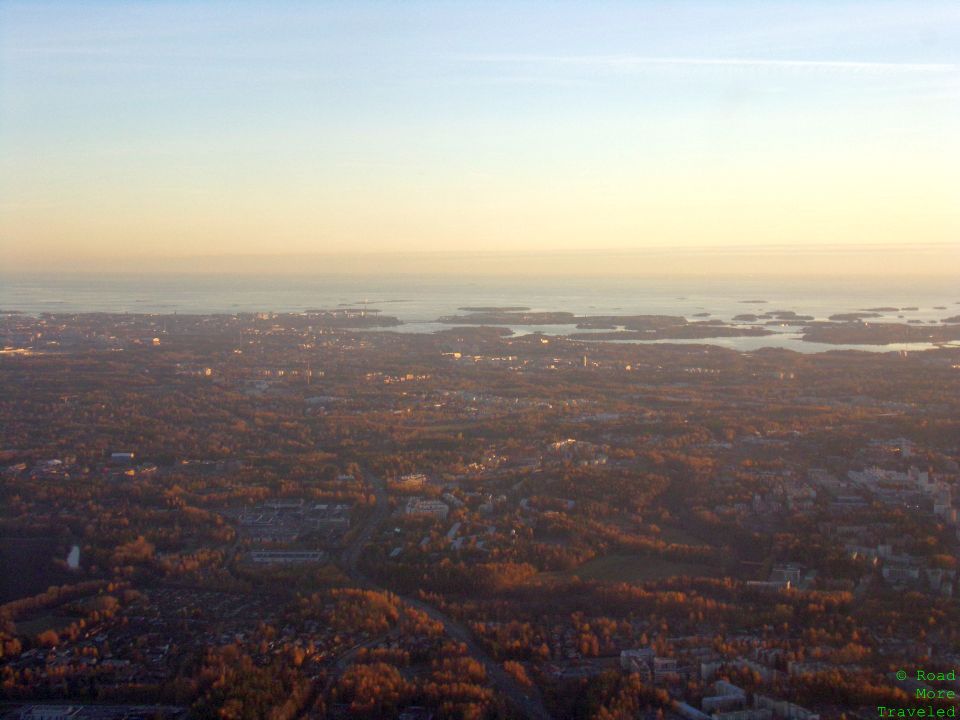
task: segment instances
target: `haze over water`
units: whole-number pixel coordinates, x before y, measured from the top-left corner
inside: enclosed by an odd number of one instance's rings
[[[389,330],[404,332],[434,332],[449,326],[434,322],[443,315],[462,314],[461,307],[522,306],[537,311],[559,311],[598,315],[681,315],[691,319],[716,319],[728,321],[738,314],[787,309],[822,320],[835,313],[854,312],[877,307],[918,308],[888,313],[870,322],[936,321],[960,312],[960,291],[947,278],[905,279],[899,283],[877,278],[666,278],[524,277],[477,278],[428,275],[383,276],[301,275],[75,275],[29,274],[0,277],[0,310],[33,313],[109,312],[198,314],[252,312],[302,312],[306,310],[365,306],[398,318],[405,324]],[[692,341],[746,350],[774,346],[809,352],[847,347],[799,341],[793,328],[773,328],[784,332],[783,336],[718,338]],[[564,335],[575,330],[572,325],[510,326],[517,333],[539,331]],[[926,343],[856,346],[865,350],[925,349]]]

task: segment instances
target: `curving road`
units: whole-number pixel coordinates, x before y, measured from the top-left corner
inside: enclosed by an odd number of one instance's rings
[[[524,690],[475,640],[467,627],[421,599],[393,593],[405,603],[425,613],[432,619],[442,624],[447,635],[465,644],[472,656],[483,664],[488,678],[500,694],[505,697],[528,718],[539,720],[550,720],[551,716],[546,710],[536,686]],[[376,500],[375,508],[358,533],[342,553],[341,562],[345,571],[357,582],[372,589],[392,591],[379,585],[358,569],[358,563],[364,549],[389,514],[389,500],[385,484],[382,479],[366,475],[374,489]]]

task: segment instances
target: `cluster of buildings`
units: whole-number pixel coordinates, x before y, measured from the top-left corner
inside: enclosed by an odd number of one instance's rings
[[[907,553],[896,553],[892,543],[887,542],[871,546],[858,545],[853,543],[844,544],[846,551],[855,559],[865,559],[874,565],[879,566],[882,577],[891,585],[902,588],[926,589],[949,597],[953,595],[957,579],[957,570],[948,568],[932,567],[926,558],[914,556]]]
[[[652,647],[641,648],[625,650],[620,653],[620,667],[623,672],[639,674],[644,682],[660,686],[676,684],[682,680],[696,677],[705,681],[713,681],[709,693],[700,700],[699,709],[679,699],[675,700],[673,708],[676,713],[689,720],[819,720],[819,715],[794,704],[757,693],[751,693],[725,680],[713,680],[719,668],[731,663],[721,659],[700,663],[698,668],[693,665],[680,666],[676,657],[659,656]],[[761,664],[742,659],[733,664],[744,665],[771,680],[776,672]]]
[[[620,656],[620,669],[627,673],[636,673],[648,684],[677,686],[680,681],[696,677],[706,682],[713,681],[709,691],[700,701],[698,709],[678,697],[674,701],[673,710],[679,715],[690,720],[819,720],[819,715],[792,703],[757,693],[751,693],[725,680],[714,680],[719,669],[730,664],[744,666],[770,681],[777,672],[762,664],[741,658],[732,662],[724,659],[710,660],[696,664],[679,665],[678,658],[659,656],[652,646],[621,651]],[[695,653],[687,660],[696,660]]]
[[[432,499],[420,497],[411,497],[406,503],[403,508],[403,514],[409,516],[429,516],[441,520],[445,520],[449,513],[450,509],[449,505],[441,500]]]
[[[256,542],[288,543],[308,535],[318,534],[329,544],[336,544],[350,528],[352,505],[333,503],[308,503],[303,498],[269,500],[253,508],[239,511],[236,516],[241,537]]]
[[[44,481],[71,480],[71,473],[77,474],[78,470],[70,460],[63,460],[58,458],[39,461],[30,468],[28,475],[31,480]],[[28,467],[24,461],[5,467],[4,474],[10,477],[15,477],[26,471]]]
[[[214,647],[242,644],[260,667],[297,645],[305,651],[304,672],[314,674],[337,653],[369,640],[369,634],[360,627],[335,626],[319,618],[293,619],[275,597],[200,590],[185,587],[159,588],[125,606],[116,616],[88,625],[75,639],[63,638],[56,648],[33,648],[5,662],[7,668],[20,673],[28,672],[40,694],[50,696],[67,682],[84,686],[92,681],[106,691],[166,683],[177,677],[185,661]],[[136,705],[88,705],[76,702],[61,702],[0,706],[0,720],[186,720],[188,712],[183,708]],[[337,601],[328,599],[315,609],[322,614],[331,613]],[[276,629],[268,638],[257,629],[258,622]]]
[[[953,505],[951,486],[941,479],[936,479],[927,472],[911,466],[907,472],[871,467],[858,471],[849,471],[848,476],[854,485],[870,492],[878,499],[889,504],[895,504],[927,511],[943,521],[957,527],[958,511]]]
[[[777,591],[794,588],[799,589],[808,589],[816,579],[817,571],[812,569],[806,569],[802,566],[794,563],[775,564],[767,581],[746,581],[746,587],[755,589]]]
[[[656,655],[653,647],[620,651],[620,665],[623,672],[639,674],[644,681],[662,684],[679,679],[678,662],[675,657],[661,657]]]
[[[422,490],[427,485],[428,479],[426,475],[422,473],[412,473],[402,475],[396,479],[391,481],[390,485],[392,489],[403,491],[415,491]]]
[[[90,467],[79,464],[74,456],[38,460],[30,464],[22,461],[3,467],[0,471],[0,476],[9,478],[26,477],[33,481],[48,482],[67,481],[87,476],[94,472],[102,473],[104,477],[115,479],[150,476],[158,472],[159,468],[154,462],[136,462],[136,455],[132,452],[112,452],[107,460]]]
[[[814,482],[797,477],[789,469],[773,471],[761,470],[746,470],[739,467],[738,472],[743,479],[747,479],[761,487],[751,493],[748,499],[744,498],[735,502],[717,504],[712,509],[717,515],[749,519],[754,526],[765,527],[776,523],[777,516],[787,513],[793,515],[812,512],[815,508],[818,492]],[[733,488],[738,484],[736,480],[728,479],[727,483]]]
[[[689,720],[819,720],[820,715],[795,704],[757,693],[752,693],[752,700],[744,689],[725,681],[715,681],[710,689],[713,694],[702,698],[700,710],[682,702],[677,702],[674,707],[676,712]]]
[[[322,551],[313,551],[286,550],[282,551],[251,551],[250,558],[252,562],[260,564],[284,564],[317,563],[325,561],[328,557],[326,553]]]
[[[593,443],[572,438],[568,438],[552,443],[548,448],[548,453],[564,462],[574,462],[582,466],[597,465],[605,465],[609,458],[602,448]]]

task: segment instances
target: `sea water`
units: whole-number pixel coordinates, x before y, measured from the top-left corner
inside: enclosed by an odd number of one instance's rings
[[[182,314],[257,312],[302,312],[306,310],[364,306],[401,319],[403,323],[390,332],[434,332],[450,326],[436,322],[442,316],[463,314],[462,307],[497,306],[523,306],[535,311],[565,311],[587,315],[679,315],[691,320],[719,319],[728,322],[738,314],[788,310],[823,321],[835,313],[855,312],[877,307],[897,307],[870,322],[936,321],[960,314],[960,287],[947,279],[807,278],[775,278],[765,277],[679,278],[515,277],[331,275],[115,274],[0,274],[0,311],[17,311],[31,314],[92,312]],[[825,345],[801,341],[797,327],[771,326],[772,336],[655,341],[706,344],[745,350],[779,346],[805,352],[853,348],[875,351],[918,350],[934,347],[927,343],[906,343],[877,346]],[[583,333],[572,325],[511,326],[514,333],[542,332],[553,334]]]

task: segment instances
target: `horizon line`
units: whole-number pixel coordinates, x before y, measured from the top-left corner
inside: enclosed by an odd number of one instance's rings
[[[416,249],[408,250],[386,249],[359,249],[281,252],[242,252],[174,254],[140,254],[90,253],[74,260],[98,261],[107,258],[126,261],[187,261],[199,259],[247,259],[326,258],[397,257],[424,256],[445,257],[468,256],[527,256],[614,255],[671,254],[681,255],[733,252],[744,253],[778,252],[791,255],[849,253],[872,251],[887,252],[960,251],[960,240],[953,242],[888,243],[879,242],[854,244],[826,244],[798,245],[787,243],[765,244],[741,244],[677,246],[663,245],[625,248],[611,247],[590,247],[531,249],[508,248],[496,249]]]

